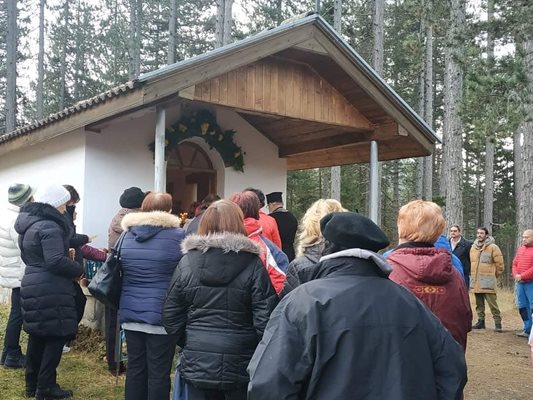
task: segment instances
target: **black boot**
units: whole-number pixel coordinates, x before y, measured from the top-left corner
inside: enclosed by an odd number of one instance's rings
[[[35,396],[35,400],[50,400],[63,399],[72,398],[73,394],[72,390],[65,390],[60,388],[58,384],[55,387],[46,389],[37,389]]]
[[[485,329],[485,321],[483,320],[478,320],[478,321],[473,327],[472,325],[472,329]]]
[[[16,369],[20,369],[25,367],[26,359],[25,355],[18,353],[20,354],[12,355],[7,355],[3,364],[4,368]]]

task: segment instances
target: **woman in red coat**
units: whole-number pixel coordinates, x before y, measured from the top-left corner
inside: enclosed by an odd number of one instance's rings
[[[452,266],[451,253],[445,249],[435,248],[434,244],[440,234],[444,231],[445,223],[440,207],[433,202],[416,200],[405,205],[400,209],[397,222],[399,237],[399,246],[387,258],[393,270],[389,277],[393,281],[407,288],[417,296],[436,315],[458,343],[466,350],[467,334],[471,329],[472,313],[467,290],[462,275]]]

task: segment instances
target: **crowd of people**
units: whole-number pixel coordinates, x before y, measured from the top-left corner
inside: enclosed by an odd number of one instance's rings
[[[284,206],[281,192],[265,194],[258,188],[247,188],[224,199],[213,194],[192,205],[186,224],[172,211],[173,199],[169,193],[146,192],[136,187],[125,189],[119,200],[120,208],[108,227],[108,247],[121,252],[122,290],[118,309],[106,305],[105,314],[106,363],[111,372],[126,375],[125,400],[159,400],[170,398],[172,365],[179,351],[175,388],[184,388],[187,400],[240,399],[461,399],[467,376],[465,353],[470,329],[485,329],[485,301],[489,305],[496,333],[503,330],[496,294],[497,280],[504,270],[503,255],[486,228],[479,227],[473,243],[462,237],[459,225],[449,227],[449,238],[443,236],[445,221],[438,204],[415,199],[399,209],[397,221],[399,244],[391,250],[389,239],[375,223],[363,215],[345,210],[339,201],[323,198],[313,203],[299,222]],[[71,185],[44,185],[37,188],[15,183],[8,189],[8,204],[0,216],[0,286],[11,288],[11,307],[1,360],[5,368],[25,368],[26,396],[41,400],[72,398],[73,391],[58,386],[56,368],[75,335],[85,307],[83,259],[105,261],[107,250],[91,247],[92,238],[76,232],[76,205],[81,198]],[[531,335],[533,300],[533,230],[526,230],[511,269],[516,282],[517,307],[525,325],[521,337]],[[117,337],[123,329],[127,347],[127,365],[117,353]],[[473,325],[468,289],[475,295],[477,322]],[[29,338],[25,356],[19,343],[22,325]]]

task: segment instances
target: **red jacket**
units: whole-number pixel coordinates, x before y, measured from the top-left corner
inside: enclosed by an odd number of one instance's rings
[[[520,274],[521,276],[521,282],[533,281],[533,247],[529,246],[521,246],[518,250],[512,264],[512,272],[513,276]]]
[[[471,329],[472,313],[468,294],[463,277],[452,265],[451,254],[445,249],[430,247],[414,247],[412,248],[399,248],[390,253],[387,259],[393,269],[389,277],[393,281],[407,288],[412,292],[436,315],[458,343],[466,350],[467,334]]]
[[[254,241],[260,245],[262,250],[260,256],[261,260],[265,266],[269,275],[272,284],[278,296],[283,287],[286,277],[285,273],[279,268],[273,256],[268,247],[261,237],[262,233],[262,228],[258,220],[251,218],[245,218],[244,221],[245,228],[247,232],[248,238]]]
[[[259,223],[263,229],[262,234],[268,239],[274,243],[277,247],[281,249],[282,245],[280,236],[276,220],[262,211],[260,209],[259,214]]]

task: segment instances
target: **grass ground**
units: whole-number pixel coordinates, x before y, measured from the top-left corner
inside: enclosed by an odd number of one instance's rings
[[[103,353],[103,338],[95,332],[89,334],[89,330],[82,329],[78,338],[71,346],[72,350],[68,353],[63,354],[58,370],[57,380],[61,387],[73,390],[75,399],[92,400],[116,400],[124,398],[124,377],[119,377],[118,381],[108,372],[106,363],[102,361]],[[24,370],[13,370],[0,367],[0,400],[24,400]],[[5,328],[9,311],[9,306],[1,304],[0,309],[0,347],[3,343]],[[25,351],[27,337],[23,333],[23,351]]]

